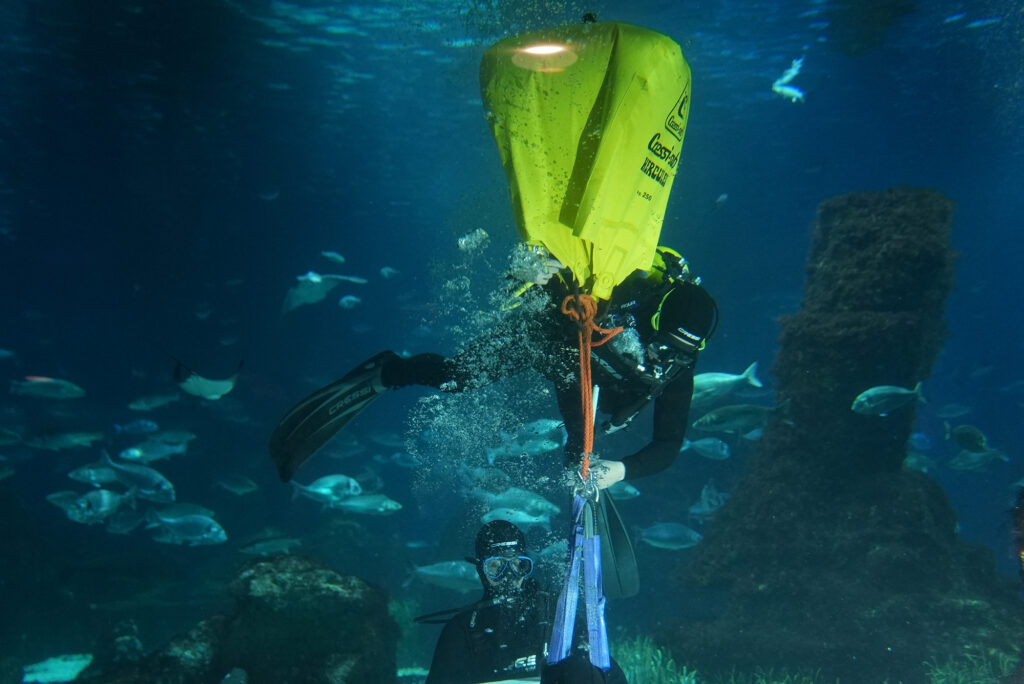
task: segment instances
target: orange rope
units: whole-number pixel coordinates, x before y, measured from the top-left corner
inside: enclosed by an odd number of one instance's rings
[[[593,389],[590,360],[592,348],[602,345],[624,329],[620,327],[604,329],[597,326],[593,320],[597,312],[597,303],[591,296],[583,294],[566,296],[561,305],[561,311],[577,324],[578,332],[580,363],[581,405],[584,430],[583,450],[580,474],[584,480],[589,479],[590,459],[593,450],[594,424]],[[595,332],[605,336],[596,342],[592,339]]]

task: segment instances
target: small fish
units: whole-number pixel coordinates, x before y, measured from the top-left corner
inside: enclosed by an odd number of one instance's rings
[[[10,393],[16,395],[55,399],[72,399],[85,397],[85,390],[70,381],[41,376],[26,376],[23,381],[10,381]]]
[[[694,387],[692,397],[692,404],[708,403],[726,396],[741,385],[746,384],[758,388],[763,387],[763,383],[756,376],[758,362],[753,362],[740,375],[716,372],[698,374],[694,376]]]
[[[118,457],[125,461],[148,463],[186,453],[187,449],[187,444],[171,444],[151,439],[120,451]]]
[[[532,439],[541,438],[547,439],[558,442],[563,446],[567,440],[567,434],[563,421],[555,419],[538,419],[528,423],[519,430],[515,438],[518,441],[528,441]]]
[[[409,469],[414,469],[419,467],[423,464],[416,456],[404,451],[392,453],[391,455],[375,454],[372,459],[377,463],[387,464]]]
[[[1000,17],[991,17],[989,18],[979,19],[971,22],[966,25],[966,28],[977,28],[992,25],[1001,22],[1002,18]]]
[[[153,536],[154,541],[162,543],[177,544],[193,546],[198,545],[215,545],[225,543],[228,538],[226,533],[217,521],[207,516],[199,515],[187,515],[171,518],[166,518],[159,512],[151,509],[147,514],[147,528],[158,528],[157,534]]]
[[[407,587],[415,580],[419,580],[435,586],[463,593],[478,591],[482,586],[474,564],[462,560],[454,560],[452,561],[445,561],[423,566],[415,566],[402,586]]]
[[[510,487],[500,493],[494,493],[481,489],[473,489],[470,494],[486,503],[490,509],[499,509],[503,508],[520,510],[535,516],[551,516],[559,514],[561,509],[555,504],[549,501],[542,496],[531,491],[517,487]]]
[[[704,431],[744,434],[764,425],[774,409],[766,406],[747,404],[726,406],[716,409],[703,416],[693,423],[693,427]]]
[[[535,438],[524,441],[512,440],[504,443],[498,447],[487,448],[485,452],[488,464],[492,465],[499,460],[533,456],[549,452],[561,448],[562,444],[550,438]]]
[[[110,468],[101,461],[81,466],[72,470],[68,473],[68,477],[74,480],[95,486],[97,487],[119,481],[114,470]]]
[[[174,372],[174,379],[184,392],[209,400],[217,400],[232,391],[238,378],[239,371],[229,378],[221,380],[207,379],[190,370],[179,361],[176,365]],[[238,365],[240,371],[242,363]]]
[[[486,523],[498,520],[504,520],[524,528],[539,526],[544,528],[546,531],[550,531],[550,515],[534,515],[527,512],[511,508],[499,508],[490,511],[481,516],[481,522]]]
[[[94,524],[103,522],[116,513],[121,506],[126,503],[134,506],[134,497],[129,494],[120,494],[104,489],[96,489],[79,497],[64,510],[70,520],[83,524]]]
[[[258,485],[249,478],[242,475],[228,475],[218,479],[213,484],[237,496],[241,496],[258,491]]]
[[[172,394],[153,395],[141,397],[129,403],[128,408],[135,411],[150,411],[180,400],[181,394],[176,392]]]
[[[657,548],[672,550],[680,550],[694,547],[703,539],[702,535],[696,531],[681,523],[673,522],[665,522],[652,525],[639,531],[639,540]]]
[[[917,402],[925,402],[921,392],[921,385],[919,381],[913,389],[907,389],[899,386],[883,385],[872,387],[860,393],[854,400],[851,406],[851,410],[861,415],[886,416],[892,411]]]
[[[301,540],[294,538],[269,538],[247,543],[239,548],[240,552],[248,555],[267,556],[279,554],[290,554],[291,549],[295,547],[301,546]]]
[[[333,507],[353,513],[367,515],[390,515],[402,509],[402,504],[382,494],[365,494],[349,497],[339,502]]]
[[[963,449],[949,461],[948,465],[951,469],[963,471],[973,471],[977,472],[984,471],[990,464],[996,460],[1001,460],[1009,463],[1009,457],[1002,451],[995,449],[990,449],[980,452],[971,451]]]
[[[308,485],[304,485],[294,480],[290,481],[293,487],[293,500],[300,495],[320,503],[327,508],[337,507],[345,499],[360,495],[362,491],[362,487],[358,481],[351,477],[341,474],[322,476]]]
[[[162,430],[152,435],[150,439],[168,444],[177,445],[183,445],[197,438],[196,434],[186,430]]]
[[[952,23],[957,21],[965,17],[967,15],[964,13],[959,13],[948,16],[944,19],[944,23]]]
[[[116,474],[118,481],[130,489],[134,488],[138,497],[158,503],[169,503],[175,501],[175,491],[172,483],[157,471],[147,466],[130,463],[116,463],[104,450],[103,455],[103,464],[112,469]]]
[[[24,444],[30,448],[54,451],[76,448],[91,447],[94,442],[104,439],[103,433],[76,432],[39,435],[25,439]]]
[[[340,264],[344,264],[346,260],[344,256],[337,252],[333,251],[322,251],[321,254],[322,256],[330,261]]]
[[[5,360],[14,358],[17,355],[13,351],[6,349],[0,348],[0,360]]]
[[[802,90],[794,86],[774,84],[772,87],[773,92],[793,102],[802,102],[805,100],[805,96]]]
[[[936,412],[936,416],[943,419],[953,419],[965,416],[972,412],[972,408],[961,404],[951,403],[953,404],[947,404],[942,407]]]
[[[0,481],[5,480],[13,476],[16,472],[14,468],[9,465],[5,464],[0,464]]]
[[[731,457],[731,451],[729,445],[719,438],[713,437],[709,437],[693,441],[684,438],[684,443],[680,451],[695,450],[703,457],[712,460],[725,460]]]
[[[117,435],[125,434],[126,435],[138,435],[151,433],[159,430],[158,424],[153,421],[145,419],[138,419],[125,424],[114,424],[114,433]]]
[[[945,424],[945,439],[953,439],[962,449],[976,453],[982,453],[989,450],[986,434],[974,426],[965,424],[951,427],[947,421]]]
[[[385,266],[380,269],[380,275],[385,279],[392,279],[400,275],[400,271],[396,269],[389,266]]]
[[[343,309],[352,309],[362,303],[362,300],[357,296],[349,294],[339,299],[338,306]]]

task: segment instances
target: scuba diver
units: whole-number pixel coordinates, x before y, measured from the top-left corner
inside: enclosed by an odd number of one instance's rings
[[[505,520],[486,523],[478,532],[475,543],[475,557],[466,559],[475,565],[484,590],[483,598],[473,605],[454,611],[444,611],[416,618],[417,622],[426,623],[444,621],[445,625],[437,642],[426,684],[474,684],[478,682],[533,681],[554,684],[563,682],[625,684],[625,675],[613,660],[607,673],[591,665],[585,657],[574,656],[552,666],[546,664],[551,628],[551,597],[542,591],[533,577],[533,561],[527,552],[525,536],[519,528]]]
[[[303,399],[284,416],[272,435],[268,448],[282,480],[288,481],[300,465],[366,407],[389,389],[412,385],[429,386],[448,393],[472,390],[533,368],[554,384],[556,400],[568,435],[565,451],[566,466],[577,469],[582,458],[584,421],[580,403],[580,364],[576,325],[560,312],[558,304],[575,289],[571,274],[540,247],[527,247],[514,256],[511,277],[526,284],[516,299],[519,304],[489,333],[449,359],[429,352],[405,358],[386,350],[363,362],[340,379]],[[622,331],[592,350],[592,378],[600,388],[597,410],[609,416],[602,429],[608,434],[625,427],[649,403],[653,403],[653,436],[650,442],[620,461],[595,458],[590,463],[597,487],[602,490],[621,480],[631,480],[661,472],[673,463],[684,443],[697,356],[718,325],[718,306],[676,251],[659,246],[650,272],[635,271],[618,286],[609,301],[602,303],[595,320],[604,326],[622,326]],[[602,548],[606,571],[606,593],[610,598],[634,595],[638,589],[631,542],[608,494],[602,491],[599,525],[611,537]]]

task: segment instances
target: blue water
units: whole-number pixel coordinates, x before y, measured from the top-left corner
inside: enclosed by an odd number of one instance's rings
[[[330,543],[328,517],[277,481],[264,447],[273,424],[293,401],[381,349],[450,353],[482,329],[473,314],[486,309],[515,238],[505,179],[480,100],[477,70],[484,50],[498,38],[596,11],[601,19],[641,24],[675,38],[693,70],[692,112],[661,241],[683,251],[722,307],[722,326],[699,369],[738,372],[757,359],[769,384],[780,315],[797,310],[816,205],[835,194],[905,185],[935,187],[956,202],[952,242],[958,251],[956,285],[947,307],[950,338],[925,388],[918,428],[931,437],[937,477],[958,509],[963,539],[989,545],[1006,575],[1015,572],[1006,521],[1014,481],[1021,479],[1024,323],[1019,311],[1021,218],[1024,208],[1024,14],[1010,1],[925,3],[887,26],[860,22],[832,2],[765,2],[655,3],[541,3],[503,15],[501,3],[128,2],[86,3],[34,0],[0,5],[0,347],[15,354],[0,361],[2,381],[38,374],[73,381],[88,392],[84,399],[59,401],[2,395],[0,426],[24,434],[105,430],[137,416],[126,405],[140,396],[171,392],[174,356],[209,377],[227,377],[244,361],[236,390],[216,403],[189,397],[145,417],[198,434],[187,455],[155,464],[175,483],[180,499],[215,509],[230,538],[225,546],[192,548],[154,544],[142,530],[125,537],[73,523],[43,497],[59,489],[86,489],[63,474],[98,457],[99,447],[48,453],[13,444],[0,450],[15,472],[0,485],[24,507],[58,558],[95,558],[94,569],[124,553],[151,559],[134,574],[133,593],[169,581],[195,595],[194,610],[149,627],[143,638],[153,646],[223,600],[216,587],[243,560],[237,544],[269,530],[306,540],[308,548],[344,571],[375,577],[391,591],[430,610],[465,602],[461,595],[401,586],[407,561],[433,562],[430,550],[397,554],[404,541],[442,538],[437,522],[453,512],[454,475],[443,449],[432,451],[425,475],[372,461],[374,433],[416,434],[417,390],[388,396],[351,427],[370,450],[349,460],[316,459],[299,479],[373,466],[404,510],[387,518],[353,518],[382,555]],[[724,490],[739,481],[747,445],[725,463],[682,459],[638,501],[624,504],[631,523],[641,526],[675,516],[674,495],[692,502],[710,477]],[[955,452],[935,411],[952,402],[972,408],[965,418],[1011,458],[982,472],[955,472],[940,466]],[[89,638],[74,642],[75,625],[95,624],[88,605],[134,600],[134,595],[99,583],[68,601],[69,633],[50,643],[40,624],[26,626],[20,651],[45,656],[54,648],[89,648]],[[368,285],[343,284],[322,302],[281,315],[284,293],[308,270],[365,277]],[[771,84],[799,56],[805,63],[795,81],[806,101],[793,103],[771,92]],[[212,486],[217,477],[245,473],[261,489],[238,498]],[[472,255],[458,250],[456,239],[479,227],[492,236],[487,247]],[[500,402],[543,386],[526,381],[482,396]],[[521,407],[554,416],[554,402],[539,393]],[[676,558],[643,550],[641,563],[672,568]],[[319,255],[323,249],[343,253],[347,263],[336,266]],[[335,305],[347,293],[362,299],[352,310]],[[131,443],[109,437],[105,448],[118,451]]]

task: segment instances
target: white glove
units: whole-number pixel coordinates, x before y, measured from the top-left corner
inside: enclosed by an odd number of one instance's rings
[[[552,257],[548,251],[542,246],[520,244],[510,261],[510,274],[515,278],[525,283],[533,283],[539,285],[545,285],[557,273],[564,268],[564,264]]]
[[[591,461],[590,468],[593,478],[599,489],[605,489],[618,482],[623,480],[625,475],[625,466],[621,461],[598,459]]]

